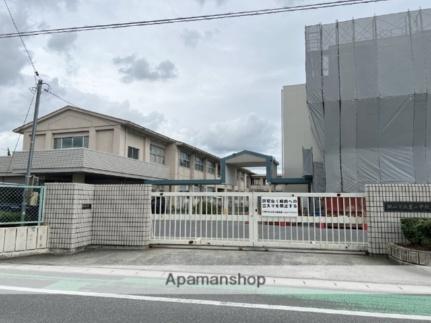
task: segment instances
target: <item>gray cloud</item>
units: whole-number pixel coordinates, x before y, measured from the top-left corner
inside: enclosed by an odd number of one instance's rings
[[[225,4],[228,0],[194,0],[197,2],[202,6],[208,3],[214,2],[217,6],[220,6]]]
[[[288,7],[291,6],[307,5],[308,4],[316,2],[313,0],[276,0],[276,1],[279,5]]]
[[[123,57],[118,57],[113,59],[114,64],[120,66],[118,70],[122,75],[123,73],[122,82],[129,83],[136,80],[145,80],[152,81],[167,80],[172,79],[177,77],[176,66],[171,61],[167,60],[161,62],[155,66],[151,66],[145,58],[138,58],[134,55]]]
[[[146,114],[131,108],[129,100],[122,101],[120,102],[111,100],[105,97],[82,91],[72,87],[63,87],[57,77],[49,81],[51,91],[63,97],[78,107],[91,110],[125,119],[149,128],[149,129],[157,131],[166,121],[165,117],[161,112],[151,111]],[[45,114],[68,104],[48,94],[43,97],[47,109],[41,113]]]
[[[81,0],[33,0],[29,1],[23,1],[23,3],[19,6],[23,5],[29,8],[34,9],[38,9],[42,8],[47,9],[51,9],[56,10],[61,8],[62,7],[67,10],[74,11],[76,11],[79,5],[80,1]]]
[[[204,40],[211,40],[216,32],[218,32],[218,30],[201,32],[197,30],[186,29],[182,32],[181,36],[185,46],[189,47],[194,48],[198,45],[198,43]]]
[[[0,86],[15,84],[22,76],[21,71],[28,62],[26,56],[19,39],[0,39]],[[14,31],[10,18],[5,14],[0,14],[0,32],[5,33]],[[18,25],[27,28],[26,19],[26,15],[23,13],[18,13],[15,18]]]
[[[1,40],[2,43],[0,47],[0,86],[5,85],[10,85],[15,84],[17,80],[21,79],[21,70],[27,63],[25,55],[19,47],[18,48],[19,44],[12,40]]]
[[[196,47],[199,42],[202,38],[202,34],[198,31],[197,30],[193,30],[185,29],[181,36],[183,40],[185,45],[192,48]]]
[[[75,33],[68,33],[64,34],[56,34],[51,36],[47,43],[48,50],[49,49],[59,53],[68,53],[70,49],[74,47],[74,44],[77,38],[77,34]]]
[[[29,91],[18,93],[15,91],[11,91],[5,87],[0,90],[0,97],[6,97],[5,94],[8,98],[7,102],[2,102],[0,105],[1,114],[0,131],[9,131],[16,127],[20,126],[24,122],[24,117],[28,109],[29,105],[31,101],[32,95]]]
[[[199,144],[211,151],[222,156],[245,149],[267,153],[272,153],[271,145],[276,145],[278,134],[277,129],[272,122],[253,113],[251,113],[243,117],[222,122],[214,123],[201,133],[199,137]]]

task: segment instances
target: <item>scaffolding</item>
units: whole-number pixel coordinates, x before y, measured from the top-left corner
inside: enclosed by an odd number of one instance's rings
[[[428,93],[431,88],[431,9],[428,9],[339,22],[331,24],[306,26],[306,49],[307,101],[311,117],[312,131],[324,159],[324,165],[326,181],[326,192],[362,192],[365,184],[382,183],[415,183],[422,184],[431,183],[431,102]]]

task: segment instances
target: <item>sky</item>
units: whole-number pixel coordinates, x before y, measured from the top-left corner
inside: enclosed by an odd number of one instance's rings
[[[24,39],[42,79],[52,91],[76,106],[130,120],[163,134],[188,143],[222,157],[230,153],[246,149],[272,155],[281,161],[281,101],[280,92],[283,86],[305,82],[304,27],[310,25],[431,7],[431,0],[391,0],[386,2],[274,15],[211,21],[30,37]],[[20,31],[40,29],[179,17],[323,2],[322,0],[124,0],[7,0]],[[0,39],[0,155],[6,155],[8,148],[13,151],[17,143],[20,151],[21,144],[12,129],[22,125],[33,95],[31,89],[34,85],[33,70],[18,39]],[[44,115],[68,104],[46,93],[42,93],[40,115]],[[1,1],[0,4],[0,33],[14,32],[13,26]]]

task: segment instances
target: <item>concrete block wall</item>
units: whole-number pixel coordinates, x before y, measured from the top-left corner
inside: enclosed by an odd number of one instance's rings
[[[45,222],[50,228],[49,249],[60,250],[72,252],[89,245],[121,246],[142,247],[148,244],[151,226],[151,185],[95,185],[72,183],[48,183],[46,187]]]
[[[45,222],[50,228],[49,247],[52,249],[62,249],[73,250],[87,246],[91,243],[92,219],[92,209],[87,210],[82,208],[82,204],[93,204],[93,200],[94,192],[93,185],[73,183],[48,183],[46,187],[45,218]]]
[[[408,243],[402,233],[400,220],[403,218],[431,218],[431,213],[393,212],[384,212],[384,202],[431,202],[431,185],[413,184],[374,184],[372,185],[366,185],[366,205],[368,220],[368,243],[369,253],[374,254],[387,254],[390,243]]]
[[[94,193],[93,225],[92,244],[97,245],[126,246],[146,246],[150,237],[151,221],[151,195],[151,185],[96,185]]]
[[[27,227],[23,226],[24,227],[12,227],[0,228],[0,258],[22,255],[30,255],[30,254],[47,252],[48,236],[48,226],[32,226]]]

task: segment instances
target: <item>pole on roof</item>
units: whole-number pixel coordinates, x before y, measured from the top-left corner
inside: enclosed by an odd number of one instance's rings
[[[36,99],[35,104],[34,115],[32,125],[32,129],[31,138],[28,157],[26,173],[25,178],[25,185],[28,186],[30,185],[31,173],[32,164],[34,152],[35,141],[38,117],[40,100],[41,93],[43,81],[39,79],[37,84],[36,91]],[[23,198],[21,210],[21,222],[25,221],[26,210],[27,188],[26,186],[23,193]]]

